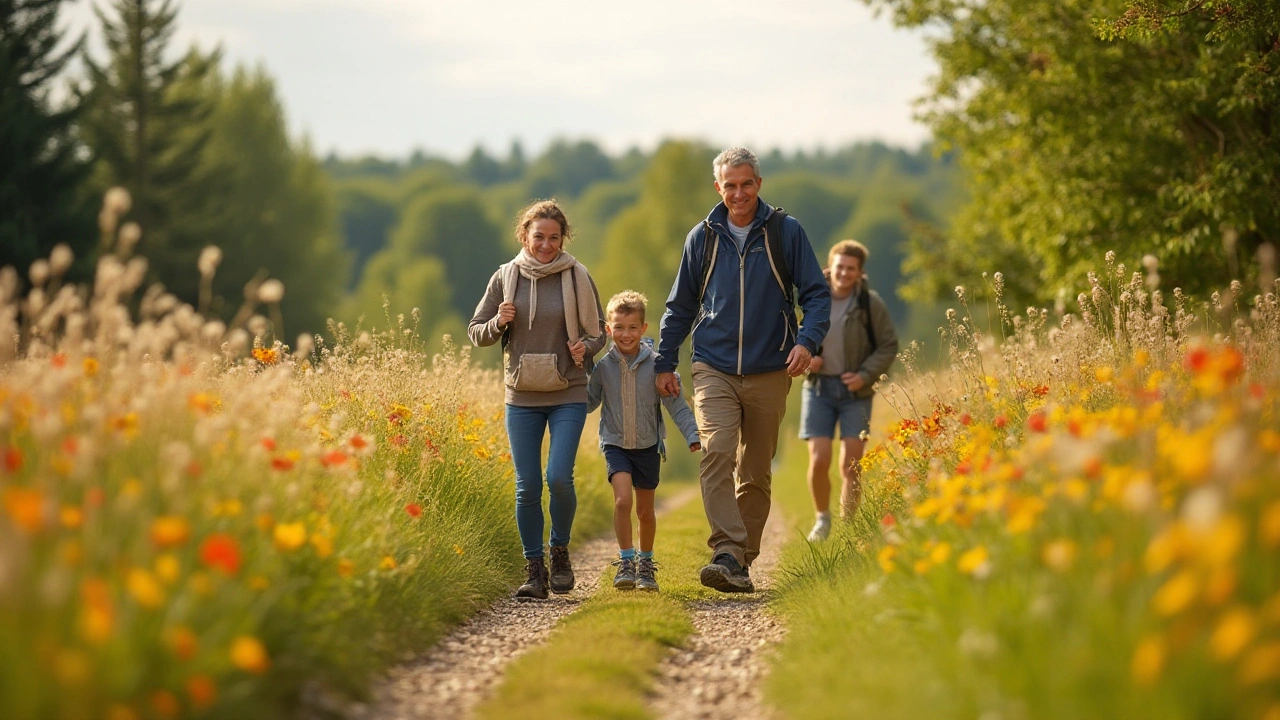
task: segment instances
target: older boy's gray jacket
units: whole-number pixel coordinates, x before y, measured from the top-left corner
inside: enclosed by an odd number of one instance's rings
[[[885,302],[875,290],[869,290],[869,303],[870,323],[875,336],[875,346],[873,350],[867,334],[867,323],[855,296],[862,290],[860,285],[854,289],[855,300],[849,304],[842,318],[832,318],[832,322],[843,323],[843,351],[846,367],[841,368],[841,372],[857,372],[863,376],[864,386],[854,394],[858,397],[871,397],[874,393],[873,386],[892,364],[896,357],[899,345],[894,326]]]
[[[666,433],[660,416],[659,403],[665,406],[689,445],[700,441],[694,415],[682,396],[662,397],[657,392],[655,381],[655,356],[651,339],[645,338],[640,345],[636,358],[629,364],[615,345],[597,362],[588,382],[588,412],[603,405],[600,416],[599,433],[601,443],[631,449],[647,448],[659,443]]]

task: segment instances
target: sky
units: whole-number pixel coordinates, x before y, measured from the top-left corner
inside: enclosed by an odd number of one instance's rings
[[[319,154],[404,156],[416,149],[454,159],[465,157],[477,144],[502,157],[515,139],[534,154],[555,138],[592,139],[613,153],[635,146],[649,150],[664,138],[698,139],[713,145],[745,145],[761,151],[830,148],[872,139],[913,148],[928,138],[928,129],[912,119],[912,100],[922,95],[934,67],[920,34],[897,29],[856,0],[451,0],[179,0],[178,31],[172,46],[176,52],[195,43],[204,50],[220,44],[228,64],[262,65],[274,79],[294,133],[307,136]],[[96,31],[90,3],[106,4],[107,0],[72,0],[63,12],[69,28]]]

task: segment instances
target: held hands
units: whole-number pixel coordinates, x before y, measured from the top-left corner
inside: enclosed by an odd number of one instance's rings
[[[812,357],[809,365],[808,372],[811,374],[819,373],[824,363],[823,358],[821,355]]]
[[[680,395],[680,386],[675,372],[662,372],[655,375],[655,384],[660,395],[667,397],[672,397]]]
[[[850,392],[855,392],[863,388],[866,384],[865,380],[860,373],[852,372],[845,372],[840,377],[842,383],[847,387]]]
[[[807,371],[810,367],[812,359],[812,355],[808,349],[802,345],[797,344],[793,347],[788,356],[787,361],[787,372],[790,377],[796,377]]]
[[[498,307],[497,322],[499,330],[503,330],[514,320],[516,313],[516,308],[513,302],[503,302]]]
[[[701,451],[702,447],[700,442],[694,442],[689,445],[689,450],[692,452],[696,452]]]
[[[583,340],[579,339],[578,341],[568,343],[569,351],[574,362],[577,367],[582,368],[584,361],[586,348]]]

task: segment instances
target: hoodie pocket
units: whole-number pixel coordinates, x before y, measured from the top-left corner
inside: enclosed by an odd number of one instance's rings
[[[525,354],[520,356],[519,364],[514,373],[512,388],[518,391],[545,392],[559,391],[568,387],[568,382],[559,372],[557,355],[550,353],[540,354]]]

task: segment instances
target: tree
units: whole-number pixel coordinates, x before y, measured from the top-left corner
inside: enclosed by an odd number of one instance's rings
[[[90,204],[83,195],[88,165],[78,157],[79,147],[72,128],[80,108],[53,106],[50,87],[72,56],[81,50],[82,38],[59,50],[62,36],[56,25],[62,0],[0,0],[0,266],[13,265],[24,275],[28,266],[38,258],[47,257],[54,245],[66,242],[86,266],[96,241]]]
[[[217,65],[219,52],[204,54],[193,47],[180,59],[169,61],[165,54],[175,29],[176,9],[171,0],[113,0],[114,17],[95,7],[110,58],[101,65],[84,53],[90,84],[82,93],[86,109],[80,131],[94,156],[96,189],[117,185],[127,188],[133,198],[129,217],[144,229],[138,251],[149,259],[151,274],[182,299],[195,304],[198,296],[197,257],[204,246],[221,242],[218,230],[224,226],[228,183],[227,168],[210,163],[204,149],[214,132],[209,120],[214,108],[205,86]]]
[[[503,244],[501,229],[489,218],[480,193],[473,187],[459,186],[428,193],[411,202],[402,215],[401,221],[392,234],[389,252],[401,262],[408,263],[419,258],[438,258],[442,264],[452,287],[447,307],[422,307],[423,312],[444,312],[449,308],[461,316],[470,317],[490,277],[499,264],[515,254],[516,246]]]
[[[354,289],[359,281],[365,265],[371,256],[387,246],[391,231],[399,220],[399,213],[391,190],[371,182],[348,181],[338,185],[337,190],[339,218],[345,247],[352,256],[352,266],[347,285],[348,289]]]
[[[286,119],[272,81],[262,69],[252,70],[241,67],[228,80],[217,76],[210,80],[208,91],[214,110],[211,117],[213,132],[205,151],[209,165],[225,168],[228,190],[224,198],[229,211],[218,227],[219,244],[225,252],[214,284],[217,295],[231,301],[231,307],[212,308],[226,317],[237,308],[244,287],[252,278],[269,275],[284,282],[287,291],[280,308],[289,334],[281,339],[289,341],[300,331],[321,332],[329,316],[336,313],[347,279],[347,259],[342,251],[332,187],[306,143],[293,141],[288,136]]]
[[[1257,248],[1280,237],[1280,89],[1275,69],[1280,63],[1280,12],[1270,0],[1168,2],[1164,0],[1089,0],[1047,3],[1036,0],[866,0],[869,4],[890,9],[897,24],[943,28],[931,41],[940,69],[922,115],[946,147],[958,148],[972,185],[971,201],[956,217],[944,243],[915,241],[910,263],[929,278],[923,283],[939,294],[955,284],[958,270],[1003,269],[1008,292],[1017,300],[1046,301],[1063,289],[1078,287],[1085,271],[1101,267],[1104,252],[1115,249],[1134,266],[1146,252],[1159,258],[1165,283],[1202,293],[1249,269]]]
[[[612,179],[615,175],[612,160],[593,142],[583,140],[573,144],[559,139],[529,168],[527,176],[529,196],[538,198],[565,197],[577,197],[591,184],[598,181]]]

